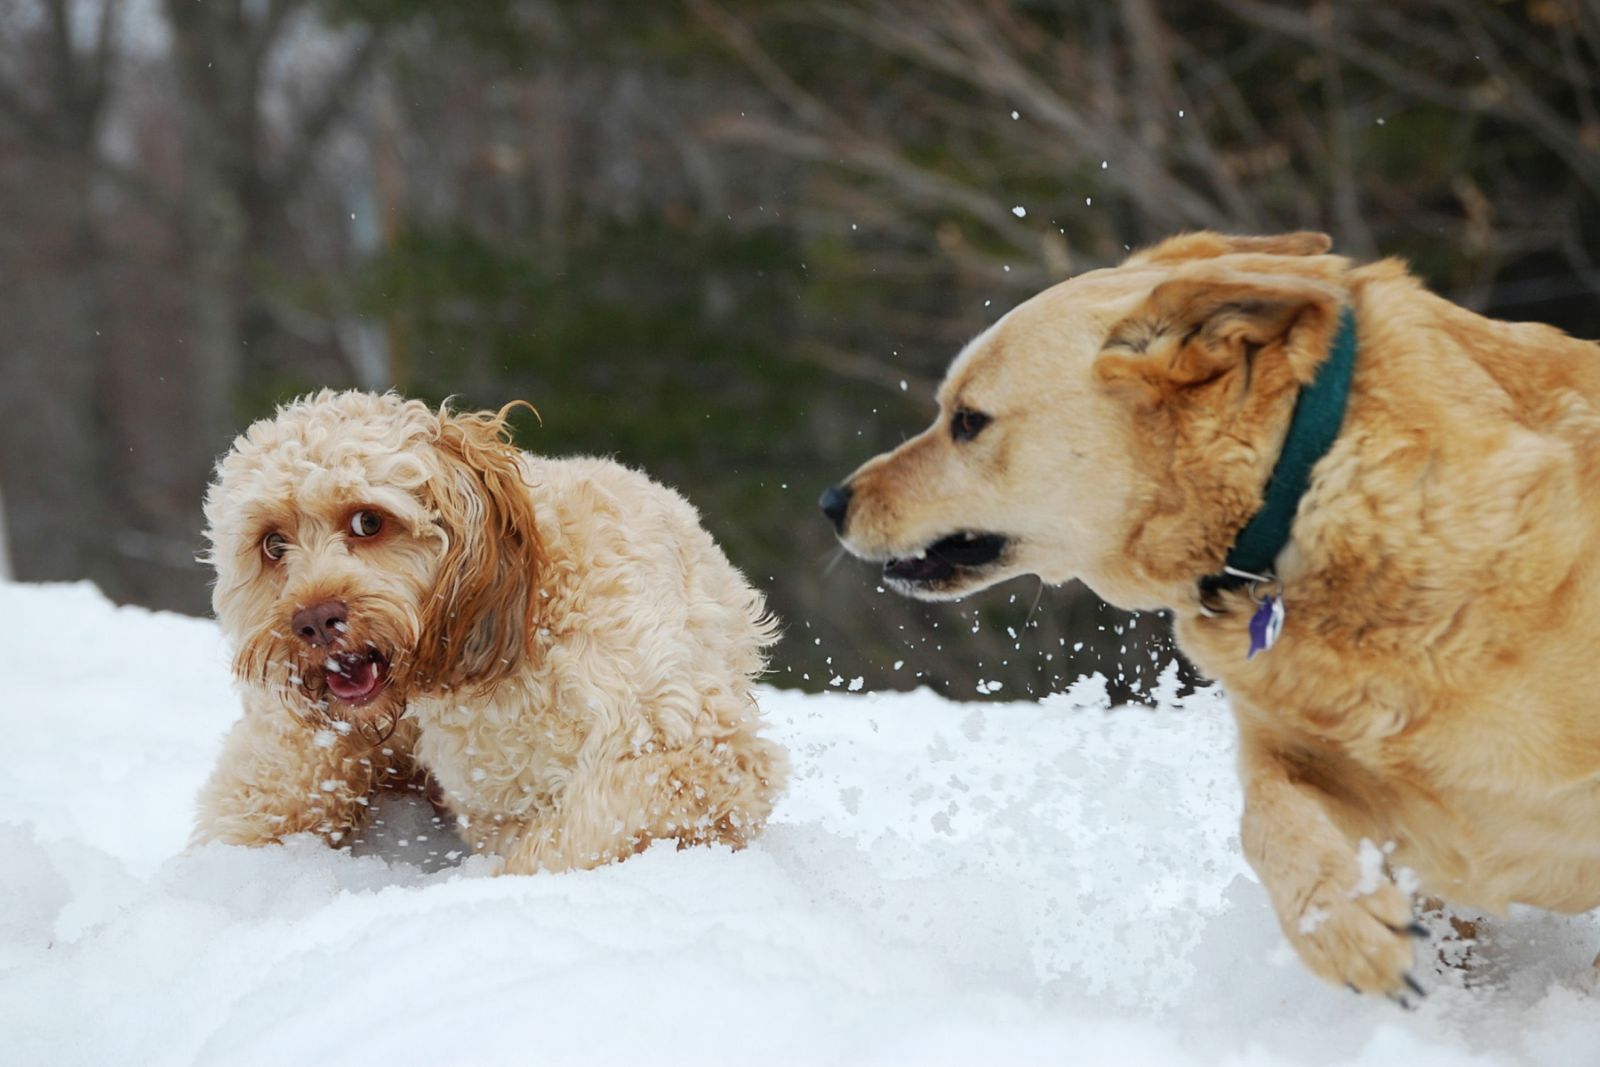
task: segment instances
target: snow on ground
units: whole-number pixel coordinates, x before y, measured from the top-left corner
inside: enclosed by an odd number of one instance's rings
[[[1600,996],[1588,966],[1600,944],[1600,922],[1524,912],[1490,924],[1474,986],[1424,966],[1433,994],[1415,1013],[1320,984],[1296,964],[1238,851],[1230,721],[1216,693],[1110,712],[1095,680],[1035,704],[961,706],[928,694],[764,694],[774,733],[792,748],[795,778],[765,837],[745,852],[661,847],[602,871],[492,878],[481,860],[449,861],[458,845],[421,804],[390,800],[355,855],[305,841],[259,851],[216,846],[184,852],[192,799],[236,710],[219,635],[209,622],[111,606],[90,586],[0,586],[0,1064],[749,1063],[1407,1064],[1600,1063]]]

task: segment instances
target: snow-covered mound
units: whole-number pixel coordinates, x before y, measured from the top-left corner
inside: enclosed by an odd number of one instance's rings
[[[766,836],[747,851],[656,849],[593,873],[494,878],[417,804],[391,800],[355,855],[301,840],[277,849],[184,848],[193,797],[236,710],[217,630],[207,622],[110,606],[93,588],[0,585],[0,1065],[248,1064],[783,1063],[1447,1064],[1600,1062],[1600,998],[1588,965],[1600,945],[1600,922],[1524,913],[1490,923],[1470,988],[1457,973],[1422,969],[1434,994],[1414,1013],[1322,985],[1294,962],[1237,847],[1231,723],[1217,694],[1111,711],[1095,681],[1035,704],[961,706],[930,695],[764,694],[774,731],[792,750],[795,779]]]

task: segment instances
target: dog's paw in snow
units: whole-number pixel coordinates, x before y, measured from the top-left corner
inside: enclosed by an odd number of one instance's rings
[[[1412,919],[1411,901],[1386,877],[1380,884],[1371,887],[1329,880],[1319,881],[1306,896],[1298,909],[1279,916],[1286,936],[1306,965],[1319,976],[1363,993],[1376,993],[1400,999],[1423,994],[1411,971],[1415,962],[1417,940],[1427,932]]]

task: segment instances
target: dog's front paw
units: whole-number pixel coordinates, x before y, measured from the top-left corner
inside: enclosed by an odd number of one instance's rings
[[[1285,932],[1306,965],[1321,977],[1364,993],[1380,993],[1409,1006],[1408,997],[1421,997],[1422,990],[1411,974],[1417,938],[1425,935],[1427,931],[1413,920],[1411,900],[1385,877],[1376,885],[1340,885],[1336,879],[1321,879],[1299,902],[1299,908],[1281,917]]]

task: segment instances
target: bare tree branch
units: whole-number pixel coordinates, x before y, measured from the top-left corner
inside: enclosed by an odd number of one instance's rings
[[[799,343],[795,349],[798,353],[841,378],[868,383],[896,393],[907,392],[913,389],[920,395],[931,395],[937,387],[937,380],[910,372],[903,367],[881,361],[869,356],[847,351],[820,341],[807,339]]]
[[[935,171],[918,166],[877,143],[861,139],[838,140],[753,117],[726,117],[707,122],[701,127],[711,136],[760,146],[801,159],[845,165],[853,169],[889,181],[924,205],[956,209],[976,218],[1021,249],[1039,245],[1037,232],[1016,222],[1012,214],[990,196],[974,190]]]
[[[1192,187],[1178,180],[1147,145],[1113,122],[1091,117],[1024,64],[998,41],[995,29],[977,10],[960,2],[940,3],[938,20],[874,5],[871,16],[843,4],[829,4],[820,11],[835,24],[904,57],[918,61],[991,94],[1020,103],[1036,119],[1054,128],[1061,138],[1057,148],[1081,161],[1097,157],[1117,159],[1124,190],[1156,224],[1168,229],[1190,226],[1227,227],[1226,213]],[[950,30],[951,42],[939,37],[940,29]]]
[[[746,23],[732,16],[711,0],[689,0],[690,11],[715,32],[732,51],[742,60],[768,91],[785,104],[806,124],[817,129],[842,128],[843,124],[835,114],[785,72],[760,45]]]
[[[7,124],[34,145],[52,155],[76,160],[141,206],[165,214],[174,210],[174,201],[154,185],[145,174],[106,155],[96,136],[110,86],[115,59],[121,0],[102,0],[97,37],[86,61],[73,37],[69,0],[51,0],[47,9],[53,91],[49,100],[37,105],[18,87],[0,79],[0,123]]]
[[[1572,125],[1531,90],[1506,61],[1497,42],[1484,28],[1477,11],[1465,7],[1456,0],[1444,0],[1467,36],[1480,50],[1486,62],[1504,87],[1507,108],[1524,121],[1553,150],[1562,156],[1596,196],[1600,196],[1600,153],[1586,144]]]
[[[992,197],[936,171],[916,164],[881,141],[859,134],[784,72],[745,25],[708,0],[692,0],[691,8],[743,59],[765,86],[792,109],[814,132],[780,127],[760,119],[730,117],[710,123],[703,127],[716,136],[752,143],[812,161],[843,162],[857,170],[892,182],[926,204],[954,208],[973,216],[1022,250],[1037,247],[1040,239],[1034,229],[1020,224],[1008,209]]]
[[[1375,243],[1364,219],[1359,200],[1358,186],[1354,174],[1354,152],[1349,109],[1345,94],[1338,43],[1341,29],[1336,8],[1331,4],[1321,4],[1314,10],[1325,25],[1319,50],[1321,82],[1324,101],[1325,124],[1331,127],[1328,139],[1328,159],[1334,211],[1341,235],[1358,255],[1369,259],[1376,251]]]
[[[1453,110],[1475,110],[1526,123],[1544,145],[1559,156],[1594,195],[1600,197],[1600,155],[1585,145],[1575,130],[1544,104],[1510,70],[1480,26],[1464,15],[1463,27],[1491,58],[1490,65],[1499,82],[1494,94],[1474,93],[1435,78],[1348,37],[1340,39],[1336,48],[1344,58],[1408,94]],[[1281,6],[1256,0],[1219,0],[1221,5],[1248,22],[1316,46],[1321,40],[1321,32],[1312,19]]]
[[[1182,96],[1168,47],[1172,35],[1150,0],[1119,0],[1130,46],[1140,73],[1140,86],[1152,88],[1151,97],[1162,102],[1152,119],[1164,125],[1175,121],[1181,142],[1205,173],[1213,191],[1232,217],[1253,229],[1260,226],[1259,211],[1220,158],[1199,120],[1185,121],[1175,118],[1180,110],[1193,111],[1192,104]],[[1137,99],[1145,99],[1144,91],[1135,94]]]
[[[384,34],[378,30],[373,30],[355,46],[342,67],[326,82],[318,101],[301,121],[292,144],[286,149],[285,160],[268,179],[280,197],[287,200],[302,186],[315,161],[316,155],[333,126],[349,113],[353,96],[367,77],[380,53]]]
[[[114,46],[119,36],[119,16],[121,9],[121,0],[102,0],[92,61],[91,72],[97,98],[103,99],[109,94],[113,78],[116,59],[119,53]]]
[[[251,69],[260,69],[272,48],[276,45],[289,18],[303,8],[305,0],[269,0],[267,7],[255,25],[250,28],[246,50],[246,61]]]

